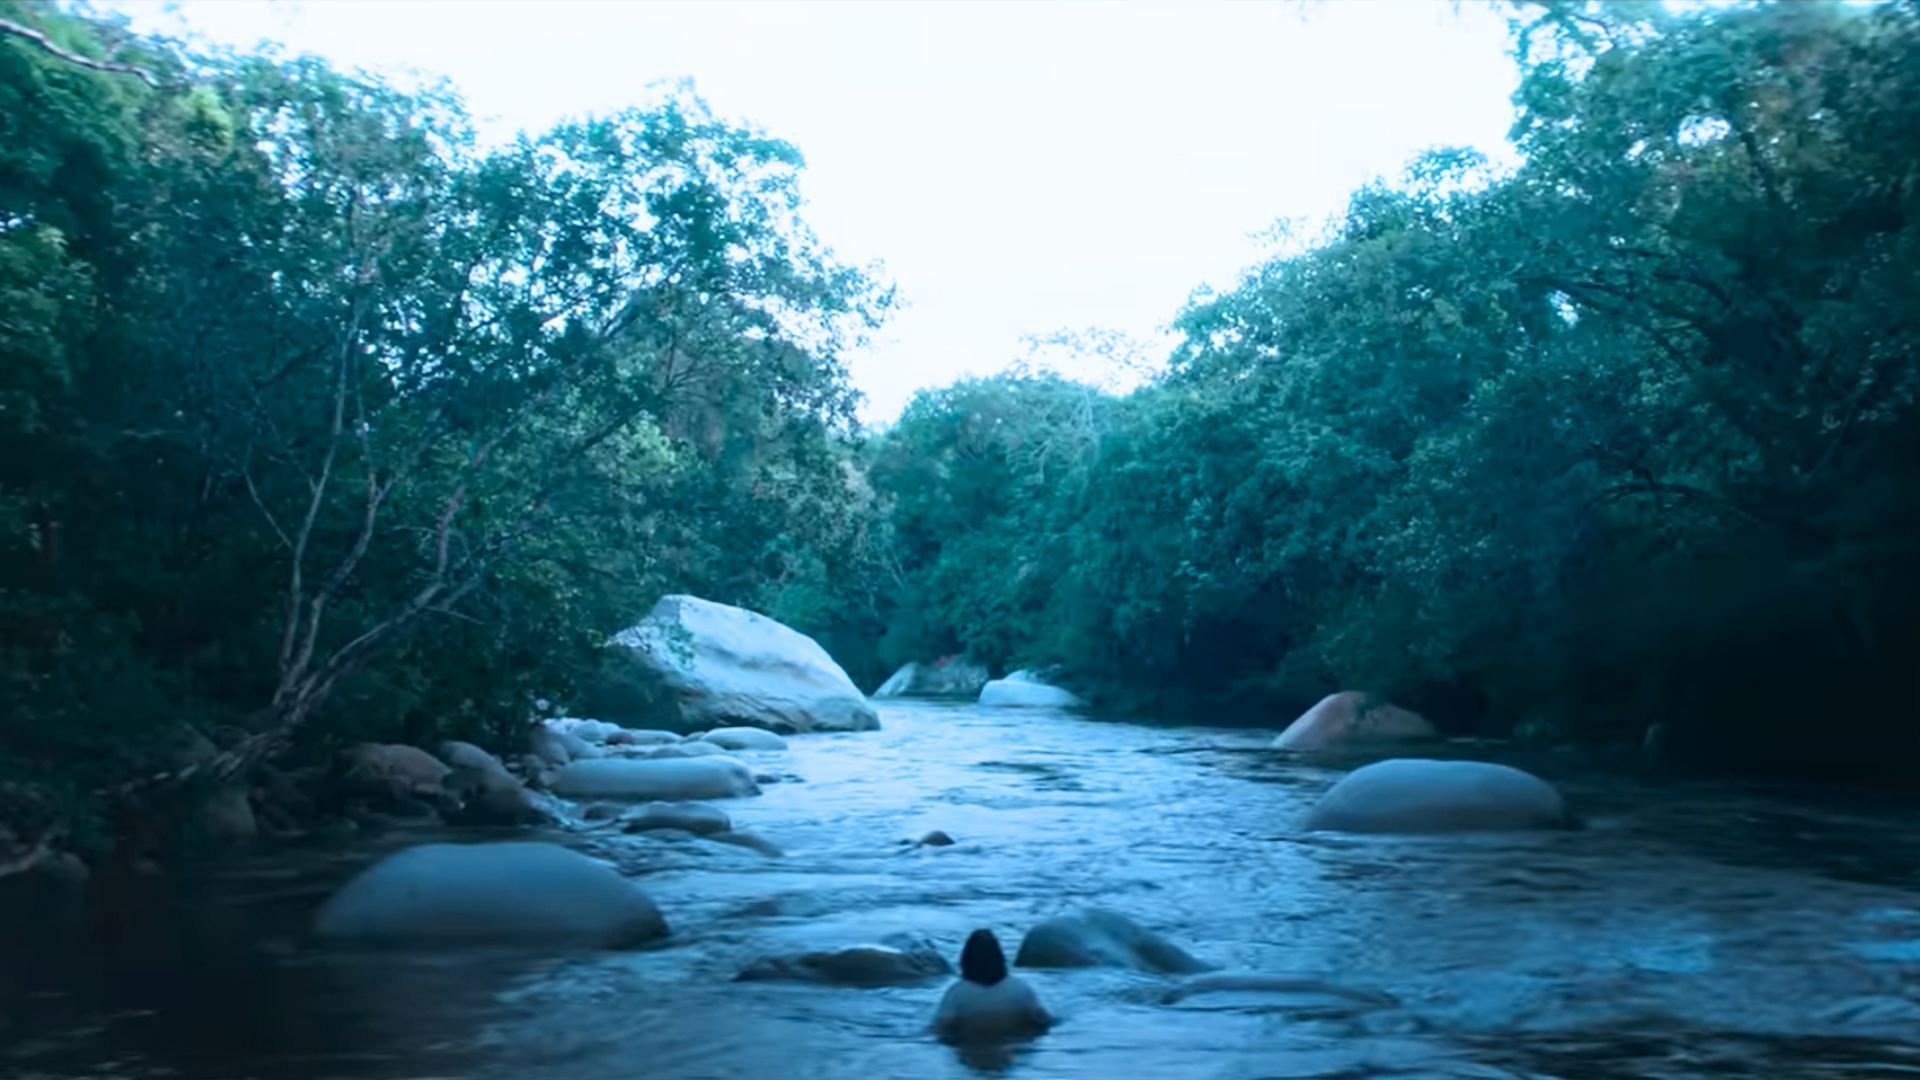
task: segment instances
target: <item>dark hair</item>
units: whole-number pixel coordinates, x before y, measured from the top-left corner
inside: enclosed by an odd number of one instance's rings
[[[978,929],[969,936],[960,957],[960,971],[963,979],[982,985],[991,986],[1005,979],[1008,973],[1007,963],[1001,946],[993,932],[987,929]]]

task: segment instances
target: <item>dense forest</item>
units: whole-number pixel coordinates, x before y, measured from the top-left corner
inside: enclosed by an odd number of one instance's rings
[[[1177,313],[1179,346],[1149,385],[1121,396],[1037,372],[983,379],[920,395],[895,424],[863,431],[843,361],[894,302],[881,272],[841,262],[804,222],[796,147],[713,114],[692,94],[483,146],[452,92],[404,90],[309,59],[204,54],[51,6],[0,5],[0,782],[85,835],[184,738],[212,737],[227,776],[298,746],[456,736],[499,744],[594,674],[603,643],[666,592],[688,592],[766,612],[817,637],[869,688],[900,662],[964,652],[995,667],[1052,663],[1111,712],[1280,725],[1328,689],[1366,687],[1426,711],[1451,731],[1561,742],[1635,743],[1657,722],[1675,754],[1720,767],[1914,762],[1920,736],[1920,5],[1758,4],[1671,13],[1660,5],[1515,5],[1515,167],[1440,148],[1363,192],[1326,231]]]
[[[1121,399],[1046,377],[982,380],[921,397],[875,449],[871,476],[885,500],[904,583],[889,621],[889,660],[962,649],[992,661],[1060,660],[1122,707],[1276,724],[1333,687],[1364,687],[1413,703],[1461,733],[1635,743],[1656,722],[1672,750],[1725,766],[1854,764],[1920,747],[1920,337],[1920,6],[1787,3],[1668,13],[1659,5],[1531,4],[1514,15],[1521,79],[1511,137],[1523,163],[1504,172],[1465,152],[1434,150],[1399,179],[1362,190],[1319,243],[1255,267],[1233,291],[1197,298],[1175,323],[1183,340],[1157,383]]]

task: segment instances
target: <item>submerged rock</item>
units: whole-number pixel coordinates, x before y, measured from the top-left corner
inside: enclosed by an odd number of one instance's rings
[[[739,981],[789,980],[857,987],[912,985],[951,973],[952,967],[931,943],[919,938],[895,934],[876,944],[862,944],[839,949],[757,959],[735,977]]]
[[[752,832],[733,830],[711,834],[708,838],[714,841],[747,849],[769,858],[784,858],[785,852],[772,842]]]
[[[987,667],[962,657],[947,657],[933,662],[910,662],[902,666],[873,693],[875,698],[916,697],[931,697],[976,698],[990,678]]]
[[[1166,1003],[1176,1003],[1197,995],[1234,994],[1263,995],[1293,995],[1304,994],[1338,998],[1372,1006],[1393,1006],[1398,1000],[1383,992],[1351,989],[1318,978],[1278,975],[1255,972],[1218,972],[1196,976],[1167,991],[1163,998]]]
[[[605,864],[565,848],[545,843],[516,842],[469,845],[433,844],[411,848],[385,858],[348,883],[320,908],[314,928],[321,937],[401,944],[475,942],[625,946],[664,936],[668,929],[662,915],[643,891]]]
[[[1306,824],[1311,829],[1364,833],[1411,833],[1552,828],[1569,824],[1563,796],[1549,783],[1521,770],[1487,762],[1416,759],[1394,759],[1365,766],[1342,778],[1309,813]]]
[[[609,798],[643,800],[683,800],[750,796],[760,793],[750,770],[738,760],[723,755],[680,759],[621,759],[607,758],[575,762],[560,770],[550,785],[554,793],[571,798]]]
[[[1418,714],[1361,692],[1347,691],[1327,696],[1290,724],[1271,744],[1274,749],[1308,752],[1330,750],[1384,743],[1434,738],[1438,733],[1427,720]]]
[[[683,731],[744,725],[784,732],[875,730],[879,725],[877,713],[839,665],[813,639],[762,614],[690,596],[672,595],[662,598],[645,620],[616,636],[614,643],[624,661],[593,694],[598,715],[643,718]]]
[[[951,846],[956,842],[949,834],[942,830],[933,830],[922,836],[916,843],[920,846]]]
[[[789,748],[786,740],[779,735],[765,729],[746,727],[715,728],[694,738],[730,751],[785,751]]]
[[[1212,967],[1118,913],[1091,908],[1077,914],[1049,919],[1033,927],[1024,938],[1015,960],[1016,966],[1051,968],[1110,966],[1155,972],[1185,974],[1205,971]]]
[[[989,707],[1071,708],[1083,706],[1085,701],[1072,692],[1044,681],[1030,671],[1023,669],[1012,673],[1002,679],[987,682],[981,690],[978,699],[978,704]]]

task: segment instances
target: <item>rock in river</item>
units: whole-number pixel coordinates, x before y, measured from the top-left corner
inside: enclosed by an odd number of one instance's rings
[[[873,693],[875,698],[914,697],[939,697],[976,698],[991,677],[986,667],[963,657],[952,656],[929,662],[910,662],[902,666]]]
[[[978,702],[981,706],[996,707],[1071,708],[1083,705],[1083,700],[1072,692],[1044,681],[1029,671],[1020,669],[1002,679],[990,681],[980,691]]]
[[[781,736],[765,729],[746,727],[727,727],[712,730],[698,736],[696,741],[703,741],[731,751],[786,751],[789,745]]]
[[[833,950],[763,958],[752,963],[736,977],[738,981],[791,980],[860,987],[910,985],[951,973],[952,968],[934,946],[922,939],[896,934],[877,944],[864,944]]]
[[[653,802],[621,818],[624,831],[631,832],[671,829],[702,835],[709,835],[731,831],[732,825],[729,816],[721,810],[698,803],[676,802]]]
[[[580,737],[568,726],[543,721],[535,724],[529,731],[528,750],[552,767],[560,767],[576,760],[588,759],[600,756],[601,750]]]
[[[385,800],[408,798],[433,798],[441,793],[441,783],[451,770],[448,766],[424,750],[409,745],[362,743],[342,751],[339,759],[344,787],[353,794]]]
[[[550,786],[554,793],[571,798],[605,798],[647,800],[688,800],[748,796],[760,793],[749,768],[739,760],[722,755],[687,758],[647,759],[605,758],[574,762],[558,772]]]
[[[1487,762],[1414,759],[1391,759],[1366,766],[1343,777],[1308,814],[1307,828],[1360,833],[1406,833],[1553,828],[1569,823],[1564,799],[1552,785],[1524,771]]]
[[[1437,733],[1430,723],[1418,714],[1361,692],[1347,691],[1327,696],[1291,723],[1271,744],[1274,749],[1308,752],[1339,749],[1380,743],[1434,738]]]
[[[1048,968],[1110,966],[1165,973],[1194,973],[1208,970],[1211,966],[1119,914],[1090,908],[1077,914],[1045,920],[1030,930],[1021,945],[1015,961],[1016,966]]]
[[[437,844],[418,846],[387,857],[355,878],[327,901],[316,917],[315,930],[322,937],[406,944],[465,942],[586,945],[616,947],[644,942],[667,934],[664,918],[643,891],[604,863],[550,843],[515,842],[467,845]]]
[[[644,719],[683,731],[732,726],[756,727],[784,733],[878,729],[878,715],[843,670],[815,640],[762,614],[690,596],[670,595],[662,598],[645,620],[616,636],[617,667],[591,695],[596,715]]]

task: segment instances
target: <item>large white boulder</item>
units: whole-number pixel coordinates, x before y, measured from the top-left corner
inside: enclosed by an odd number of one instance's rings
[[[950,697],[975,698],[991,678],[985,666],[960,657],[947,657],[931,662],[910,662],[902,666],[873,693],[875,698],[912,697]]]
[[[1025,669],[1011,673],[1003,679],[988,681],[980,691],[978,702],[981,706],[998,707],[1072,708],[1084,705],[1083,699],[1067,690],[1043,681],[1031,672]]]
[[[674,801],[747,796],[760,793],[750,768],[738,760],[724,755],[698,757],[645,759],[605,758],[576,761],[560,770],[549,786],[554,793],[568,798],[600,798]]]
[[[410,848],[383,859],[344,886],[317,913],[314,930],[323,937],[390,943],[482,942],[624,946],[666,935],[665,919],[642,890],[605,864],[551,843],[514,842],[467,845],[433,844]]]
[[[1391,759],[1366,766],[1343,777],[1308,814],[1307,828],[1358,833],[1408,833],[1549,828],[1563,826],[1568,820],[1564,799],[1556,788],[1539,778],[1515,768],[1486,762],[1415,759]]]
[[[878,729],[878,714],[842,669],[820,645],[807,636],[762,614],[685,595],[668,595],[639,624],[617,635],[614,642],[633,663],[602,694],[611,709],[628,711],[681,731],[734,726],[756,727],[784,733]]]
[[[1437,733],[1433,726],[1419,714],[1357,691],[1346,691],[1327,696],[1289,725],[1271,744],[1274,749],[1306,752],[1331,750],[1383,743],[1434,738]]]

